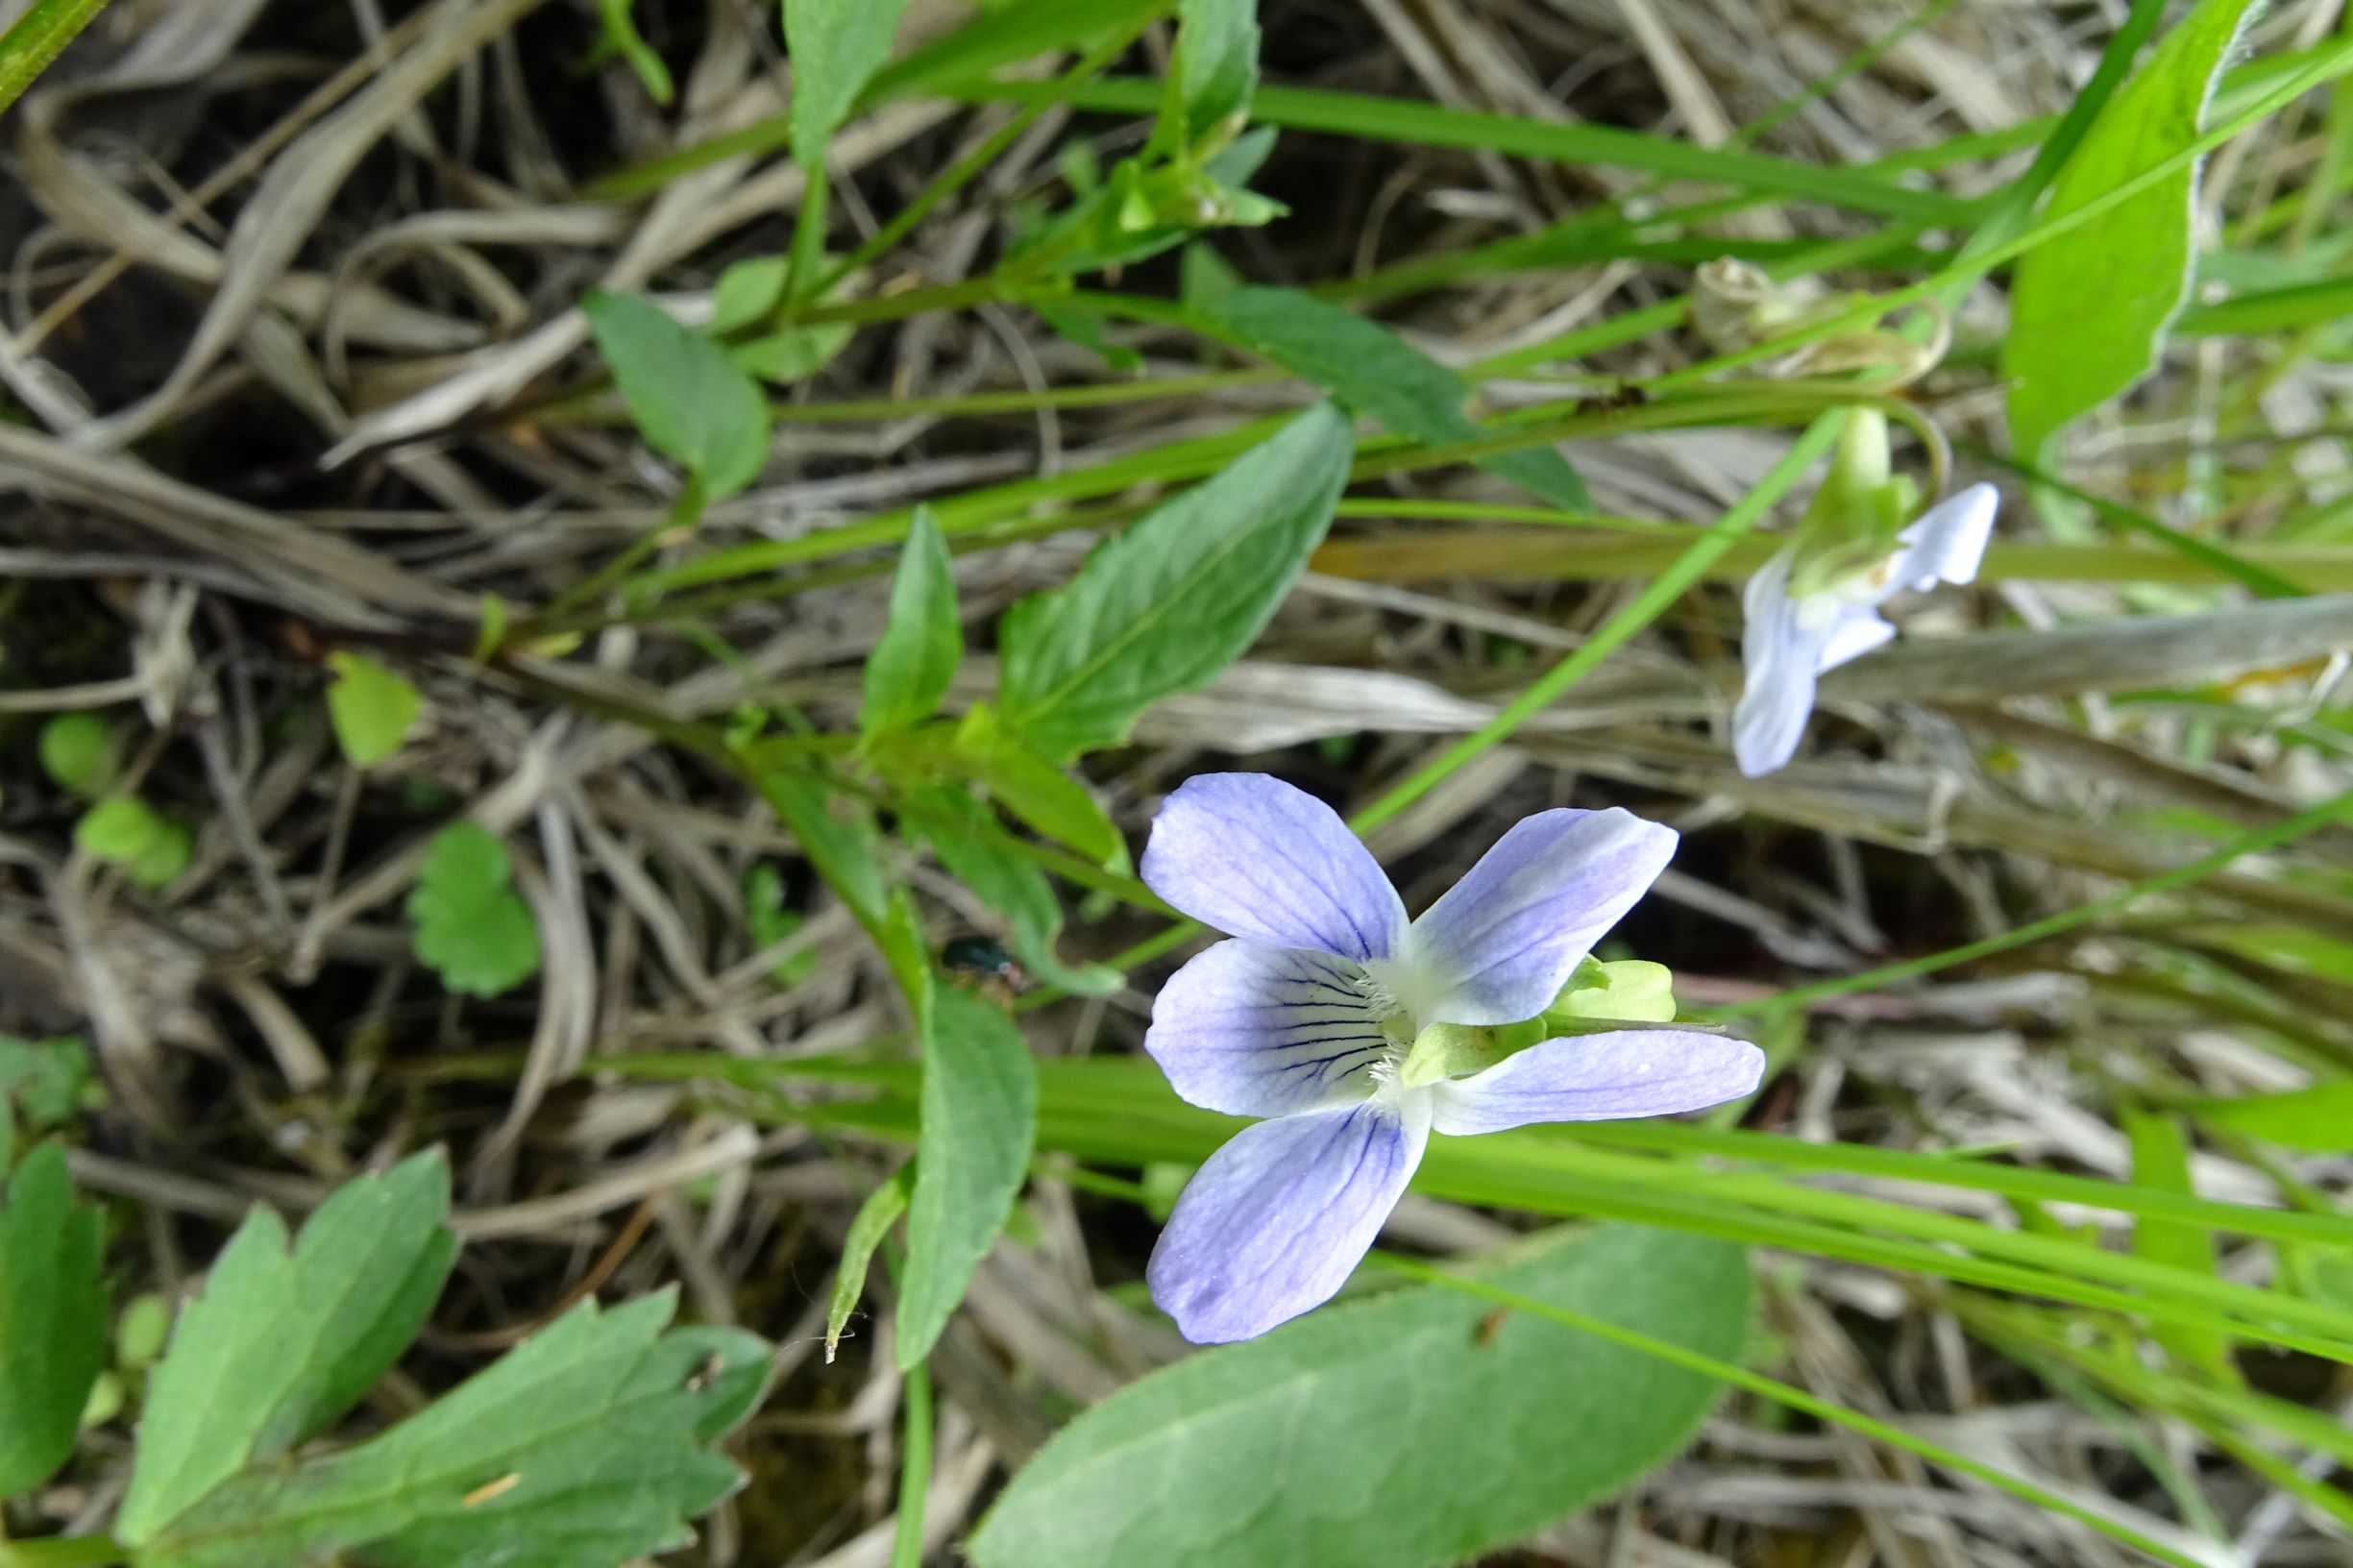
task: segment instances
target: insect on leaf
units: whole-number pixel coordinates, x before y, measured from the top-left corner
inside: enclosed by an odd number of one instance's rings
[[[1044,870],[1019,853],[987,806],[960,788],[937,788],[911,794],[924,811],[918,826],[944,868],[1008,921],[1014,951],[1029,969],[1044,982],[1077,994],[1108,994],[1123,983],[1121,972],[1097,964],[1069,968],[1060,962],[1053,943],[1063,925],[1063,912]]]

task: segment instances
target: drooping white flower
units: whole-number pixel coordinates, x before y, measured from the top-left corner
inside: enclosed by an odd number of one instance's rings
[[[1939,581],[1966,585],[1977,574],[1996,516],[1999,492],[1991,484],[1979,482],[1931,508],[1897,535],[1898,548],[1875,561],[1839,573],[1806,572],[1796,544],[1780,551],[1752,577],[1744,593],[1743,658],[1747,684],[1733,714],[1733,750],[1742,774],[1754,777],[1779,770],[1794,756],[1812,710],[1819,675],[1884,644],[1896,634],[1879,608],[1900,591],[1927,589]],[[1792,587],[1793,574],[1808,579]]]

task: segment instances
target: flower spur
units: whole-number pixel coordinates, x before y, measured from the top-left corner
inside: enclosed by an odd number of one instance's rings
[[[1430,1134],[1475,1135],[1534,1123],[1644,1116],[1701,1109],[1753,1090],[1764,1058],[1752,1044],[1692,1029],[1638,1028],[1563,1036],[1498,1058],[1490,1028],[1536,1019],[1554,1001],[1589,949],[1645,892],[1672,855],[1677,834],[1623,811],[1548,810],[1517,822],[1458,883],[1413,921],[1371,853],[1323,802],[1265,774],[1196,775],[1170,796],[1156,819],[1140,869],[1142,879],[1171,907],[1232,935],[1190,960],[1161,991],[1143,1044],[1182,1098],[1212,1111],[1260,1117],[1206,1161],[1178,1200],[1147,1269],[1153,1297],[1195,1343],[1254,1336],[1330,1299],[1364,1255],[1420,1163]]]

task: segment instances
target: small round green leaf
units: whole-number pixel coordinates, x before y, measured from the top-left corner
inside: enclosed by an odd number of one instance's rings
[[[38,737],[39,759],[44,772],[61,788],[86,798],[94,798],[111,785],[119,770],[118,741],[111,726],[95,713],[63,713],[46,722]]]
[[[335,678],[327,693],[330,717],[340,748],[355,766],[366,768],[395,753],[407,739],[422,712],[422,699],[416,688],[390,668],[362,654],[339,650],[328,654],[327,662]]]

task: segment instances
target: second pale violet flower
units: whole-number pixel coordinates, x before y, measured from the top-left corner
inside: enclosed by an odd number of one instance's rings
[[[1783,550],[1755,574],[1745,589],[1743,652],[1746,685],[1732,719],[1734,756],[1743,775],[1753,777],[1778,771],[1793,758],[1813,709],[1818,676],[1888,642],[1896,633],[1879,609],[1900,592],[1973,581],[1995,521],[1998,496],[1995,486],[1980,482],[1930,508],[1897,536],[1897,550],[1860,570],[1792,592],[1792,576],[1807,575],[1796,546]]]
[[[1265,774],[1197,775],[1170,796],[1157,819],[1140,868],[1143,880],[1173,908],[1234,936],[1194,957],[1160,992],[1144,1044],[1183,1099],[1211,1110],[1261,1118],[1206,1161],[1177,1203],[1147,1270],[1154,1298],[1196,1343],[1249,1338],[1329,1299],[1361,1260],[1420,1162],[1430,1133],[1481,1134],[1539,1122],[1633,1117],[1695,1110],[1751,1092],[1764,1060],[1752,1044],[1695,1030],[1628,1029],[1546,1040],[1485,1066],[1479,1029],[1532,1020],[1551,1005],[1589,949],[1646,891],[1675,850],[1676,833],[1622,811],[1546,810],[1515,824],[1456,886],[1412,921],[1379,864],[1328,805]]]

